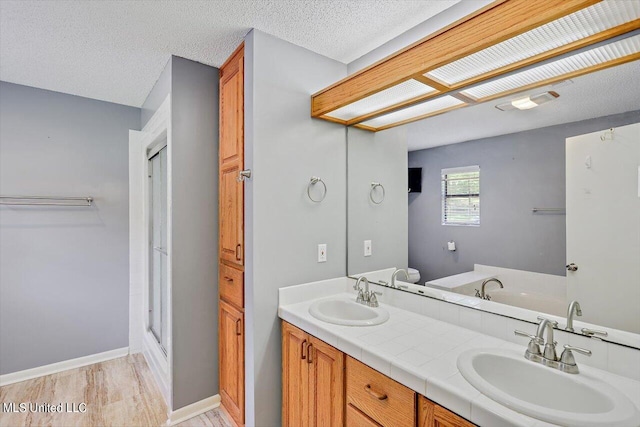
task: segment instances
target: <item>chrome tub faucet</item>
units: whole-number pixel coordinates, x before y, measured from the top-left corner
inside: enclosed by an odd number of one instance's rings
[[[567,324],[565,330],[570,332],[574,332],[573,323],[574,312],[576,316],[582,316],[582,312],[581,307],[576,299],[569,304],[567,312]]]
[[[406,280],[409,280],[409,278],[407,270],[403,269],[396,269],[392,275],[391,278],[391,285],[389,285],[393,288],[397,288],[398,287],[395,282],[396,282],[397,276],[399,273],[403,273],[404,275]]]
[[[481,286],[481,290],[479,292],[476,288],[476,292],[475,296],[478,297],[482,298],[484,300],[489,300],[492,298],[488,295],[486,295],[485,290],[486,285],[491,282],[496,282],[502,290],[504,287],[502,283],[499,279],[495,278],[490,278],[485,280],[484,280]]]

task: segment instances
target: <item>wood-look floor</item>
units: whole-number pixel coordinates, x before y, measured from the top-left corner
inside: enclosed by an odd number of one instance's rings
[[[29,427],[33,426],[52,427],[157,427],[165,425],[167,418],[167,406],[141,353],[5,386],[0,388],[0,427]],[[12,402],[16,404],[24,403],[75,404],[86,403],[86,413],[4,413],[2,404]],[[180,424],[179,427],[229,427],[230,423],[223,411],[213,410]]]

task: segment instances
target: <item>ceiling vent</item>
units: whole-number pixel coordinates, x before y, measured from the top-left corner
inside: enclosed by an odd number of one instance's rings
[[[527,97],[515,99],[509,102],[497,105],[496,104],[496,108],[503,111],[516,110],[514,109],[523,110],[530,109],[538,106],[542,104],[553,100],[559,97],[558,92],[550,91],[546,92],[528,96]]]

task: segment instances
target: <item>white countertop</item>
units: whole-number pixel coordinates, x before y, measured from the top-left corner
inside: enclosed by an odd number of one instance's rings
[[[473,348],[502,348],[523,354],[526,347],[386,304],[379,304],[390,312],[390,319],[382,325],[362,327],[340,326],[321,321],[309,315],[309,306],[317,299],[336,296],[353,299],[354,295],[346,291],[346,282],[324,284],[320,287],[308,287],[312,284],[280,289],[279,317],[336,348],[480,426],[550,426],[553,425],[518,413],[486,397],[466,381],[457,369],[457,358],[460,353]],[[625,378],[602,370],[579,364],[582,375],[603,380],[626,394],[636,406],[640,409],[640,382]]]

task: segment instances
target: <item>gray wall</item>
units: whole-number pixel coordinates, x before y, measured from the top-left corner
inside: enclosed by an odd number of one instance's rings
[[[405,126],[375,133],[355,128],[348,128],[348,274],[355,274],[392,267],[406,268],[408,257],[408,208],[407,191],[408,185],[407,162],[407,134]],[[370,201],[371,182],[379,182],[385,187],[385,200],[377,205]],[[364,257],[364,240],[372,240],[372,256]],[[373,197],[380,197],[378,188]]]
[[[261,32],[254,29],[247,37],[245,51],[245,166],[253,170],[253,177],[245,184],[246,264],[245,284],[246,308],[246,424],[262,426],[281,425],[281,345],[280,324],[277,314],[278,288],[321,279],[343,276],[346,271],[346,134],[345,126],[310,118],[310,95],[345,76],[347,66]],[[313,203],[307,198],[306,189],[310,177],[315,175],[324,178],[328,188],[327,198],[321,203]],[[326,263],[317,263],[317,246],[326,242],[328,259]]]
[[[128,130],[140,127],[140,109],[8,83],[0,82],[0,191],[1,195],[94,196],[96,204],[91,208],[37,207],[16,207],[0,206],[0,375],[128,346],[129,277],[128,182]]]
[[[409,152],[409,167],[423,167],[422,193],[409,195],[409,266],[421,270],[421,282],[472,270],[475,263],[565,276],[565,216],[556,214],[532,214],[532,207],[565,207],[565,138],[636,122],[639,111],[626,113],[439,147]],[[481,223],[480,227],[446,226],[441,224],[441,191],[440,174],[441,168],[480,165],[480,207]],[[456,242],[457,252],[446,251],[446,243],[449,239]],[[425,138],[429,136],[409,133],[409,137]]]
[[[155,83],[142,106],[140,118],[141,123],[139,128],[142,129],[161,105],[171,91],[171,87],[172,81],[171,77],[172,73],[172,59],[170,59],[165,66],[161,74]]]
[[[218,285],[218,90],[219,74],[218,69],[174,56],[171,62],[171,82],[172,134],[170,152],[170,166],[172,185],[172,307],[173,390],[173,411],[218,393]]]

